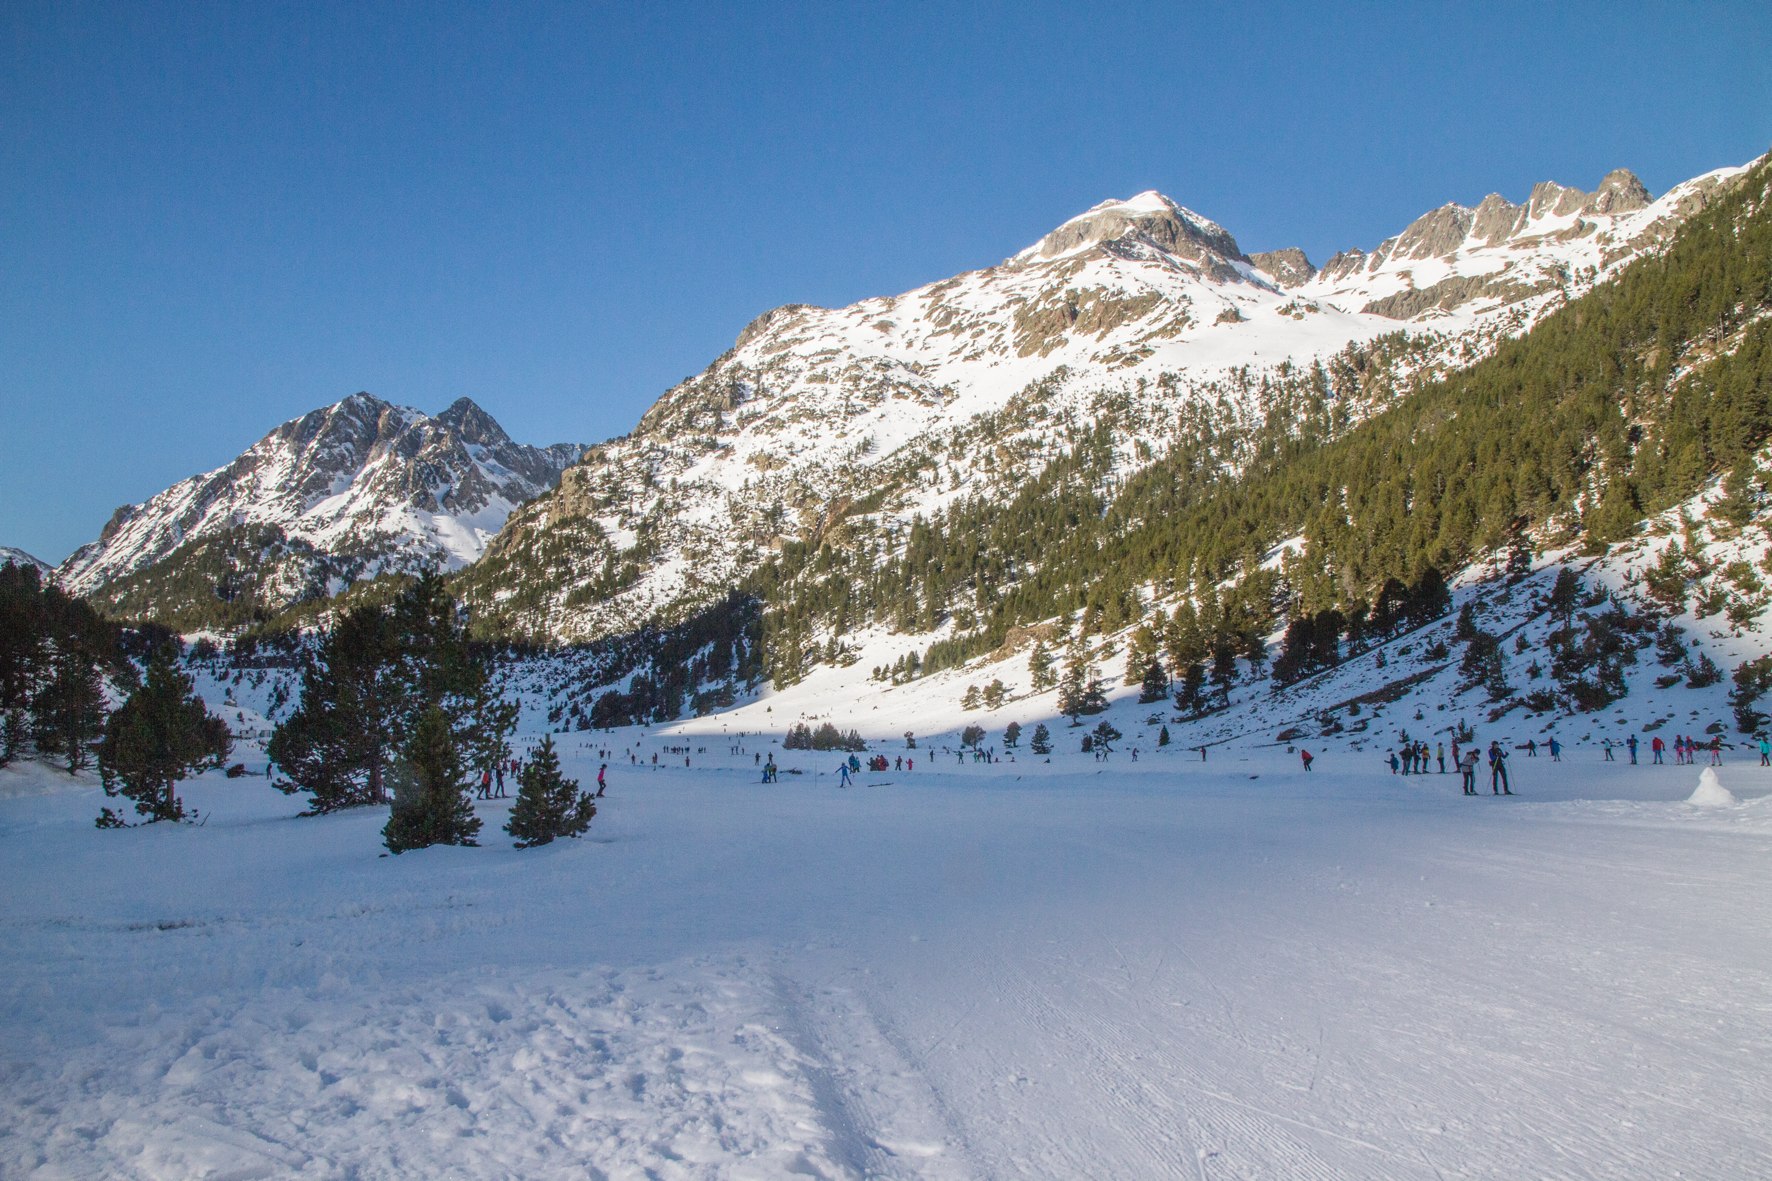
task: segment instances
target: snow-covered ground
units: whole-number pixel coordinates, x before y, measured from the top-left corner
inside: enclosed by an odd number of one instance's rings
[[[481,803],[487,846],[379,857],[379,812],[306,819],[261,777],[187,784],[204,825],[96,831],[97,789],[35,766],[1,770],[0,1176],[40,1178],[845,1177],[924,1178],[1749,1178],[1772,1174],[1772,951],[1765,917],[1772,909],[1772,774],[1733,751],[1720,777],[1739,805],[1694,806],[1699,769],[1515,757],[1515,799],[1461,796],[1452,776],[1392,777],[1373,755],[1313,743],[1318,768],[1307,775],[1284,749],[1228,746],[1092,761],[1065,730],[1054,762],[978,764],[920,748],[915,771],[868,774],[850,791],[834,786],[835,759],[725,735],[577,734],[565,738],[569,772],[594,779],[598,744],[613,745],[611,791],[587,839],[516,852],[498,830],[509,802]],[[776,786],[756,783],[753,755],[771,750],[789,771]]]

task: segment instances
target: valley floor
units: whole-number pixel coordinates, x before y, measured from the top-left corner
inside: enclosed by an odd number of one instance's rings
[[[1772,874],[1772,772],[1738,762],[1721,770],[1741,805],[1709,810],[1686,803],[1699,770],[1514,758],[1517,798],[1462,797],[1453,776],[1392,777],[1373,757],[1323,749],[1310,775],[1279,750],[1187,752],[978,765],[922,750],[915,773],[864,774],[852,790],[834,786],[836,756],[780,755],[806,772],[766,787],[726,737],[690,738],[693,768],[630,767],[618,734],[609,795],[587,839],[516,852],[498,829],[509,801],[481,804],[487,846],[378,857],[381,813],[308,819],[260,778],[187,784],[205,825],[97,832],[98,791],[39,768],[0,770],[0,1175],[25,1178],[781,1178],[1742,1178],[1772,1175]],[[567,771],[594,780],[593,736],[570,737]]]

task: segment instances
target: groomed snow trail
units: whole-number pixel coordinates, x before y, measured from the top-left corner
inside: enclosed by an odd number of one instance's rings
[[[60,790],[52,772],[0,771],[0,845],[6,905],[0,933],[0,1175],[25,1177],[1186,1178],[1758,1177],[1771,1173],[1772,948],[1767,943],[1772,772],[1725,768],[1736,808],[1690,806],[1696,770],[1520,761],[1515,800],[1461,797],[1453,777],[1374,774],[1363,757],[1324,752],[1309,778],[1280,753],[1217,754],[1210,767],[1166,756],[1104,768],[1084,758],[880,776],[842,792],[814,772],[764,788],[746,766],[612,770],[614,784],[588,840],[514,852],[497,832],[506,803],[482,804],[489,847],[379,858],[377,814],[302,819],[260,780],[193,784],[206,826],[96,832],[97,792]],[[574,739],[568,770],[595,777]]]

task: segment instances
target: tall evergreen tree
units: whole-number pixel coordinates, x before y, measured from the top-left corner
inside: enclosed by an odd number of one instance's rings
[[[481,824],[473,809],[464,767],[448,717],[440,707],[432,705],[423,712],[390,775],[394,788],[392,809],[383,833],[385,846],[395,854],[438,844],[473,846]]]
[[[173,647],[162,644],[150,657],[144,681],[105,722],[104,735],[96,756],[106,796],[123,796],[134,801],[136,812],[152,822],[183,820],[186,811],[176,792],[177,782],[207,767],[221,766],[232,749],[232,737],[225,722],[210,712],[195,692],[192,680],[176,666]],[[98,822],[104,828],[125,823],[109,808],[104,808]]]
[[[557,838],[582,836],[598,810],[590,795],[579,790],[578,782],[562,775],[552,739],[548,736],[530,757],[519,778],[519,788],[505,831],[515,839],[516,848],[527,848],[546,844]]]
[[[1044,723],[1038,723],[1030,740],[1030,751],[1036,755],[1045,755],[1050,754],[1052,748],[1050,731]]]
[[[1142,674],[1139,702],[1146,704],[1164,700],[1168,694],[1169,681],[1160,662],[1153,656],[1145,665]]]

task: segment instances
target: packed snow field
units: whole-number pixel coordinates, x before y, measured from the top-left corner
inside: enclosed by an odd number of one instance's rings
[[[91,784],[33,764],[0,771],[0,835],[6,896],[0,948],[0,1175],[39,1178],[781,1178],[1748,1178],[1772,1173],[1772,947],[1764,937],[1772,898],[1772,773],[1737,755],[1719,774],[1739,805],[1694,805],[1699,768],[1514,758],[1515,798],[1461,795],[1454,775],[1392,776],[1375,755],[1320,747],[1313,773],[1282,749],[1179,751],[982,765],[919,749],[917,766],[835,786],[836,759],[715,734],[668,738],[653,732],[627,761],[638,733],[566,737],[567,771],[594,780],[598,745],[613,746],[611,789],[587,839],[517,852],[499,830],[510,801],[480,802],[486,846],[381,857],[379,810],[308,819],[261,777],[187,784],[205,824],[97,831],[101,795]],[[761,785],[753,757],[773,749],[788,775]]]

